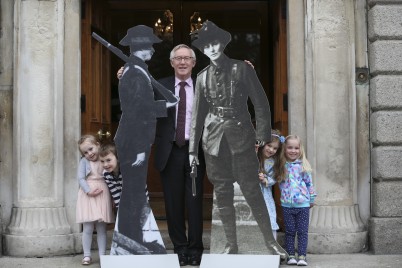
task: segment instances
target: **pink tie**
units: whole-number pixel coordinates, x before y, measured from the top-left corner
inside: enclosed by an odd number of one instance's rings
[[[185,133],[186,113],[186,95],[185,86],[188,84],[185,82],[180,82],[179,85],[180,85],[179,96],[180,100],[178,106],[177,120],[176,133],[176,144],[181,147],[185,145]]]

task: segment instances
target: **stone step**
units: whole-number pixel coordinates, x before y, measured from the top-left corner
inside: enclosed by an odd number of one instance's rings
[[[166,220],[157,220],[157,223],[160,230],[161,235],[167,250],[173,250],[173,245],[169,237],[168,231],[167,228],[167,224]],[[205,251],[210,249],[211,239],[211,221],[209,220],[205,220],[203,224],[204,229],[203,236],[203,241]]]
[[[173,245],[169,237],[166,220],[162,219],[157,219],[158,228],[159,228],[162,238],[163,241],[167,250],[173,250]],[[204,220],[203,225],[204,229],[203,236],[203,241],[205,251],[210,249],[211,239],[211,221],[209,220]],[[111,244],[113,233],[114,224],[109,224],[107,228],[108,229],[107,234],[108,243],[107,243],[109,250]],[[92,244],[92,249],[97,249],[97,247],[96,234],[93,235]]]

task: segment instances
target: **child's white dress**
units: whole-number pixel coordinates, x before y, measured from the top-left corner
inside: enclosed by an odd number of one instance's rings
[[[90,165],[91,169],[90,173],[87,175],[86,180],[91,190],[92,189],[99,188],[104,191],[98,195],[94,197],[88,196],[80,186],[78,193],[76,211],[76,222],[78,223],[98,221],[109,223],[114,223],[114,216],[112,208],[112,201],[109,190],[105,181],[102,175],[102,167],[100,162],[88,161]]]
[[[277,230],[280,228],[279,227],[276,220],[277,217],[275,203],[272,192],[272,187],[276,182],[273,178],[273,170],[274,160],[271,158],[269,158],[264,161],[264,174],[268,181],[268,185],[265,185],[265,183],[260,183],[262,193],[269,213],[271,224],[272,231],[273,230]]]

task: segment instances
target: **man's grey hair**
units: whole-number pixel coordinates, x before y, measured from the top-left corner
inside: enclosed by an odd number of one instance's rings
[[[175,53],[178,49],[183,48],[189,49],[191,52],[191,57],[193,57],[194,61],[196,60],[196,56],[194,50],[192,49],[188,46],[184,44],[180,44],[176,46],[175,46],[170,53],[170,60],[171,60],[175,57]]]

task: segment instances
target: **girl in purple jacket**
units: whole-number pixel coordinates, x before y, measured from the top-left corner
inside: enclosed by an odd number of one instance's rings
[[[309,210],[314,204],[314,200],[317,194],[314,189],[312,179],[312,169],[306,157],[301,140],[297,135],[288,135],[286,139],[278,160],[275,164],[274,171],[274,176],[279,183],[279,187],[281,192],[281,205],[283,210],[283,214],[285,227],[285,244],[289,257],[287,263],[288,265],[307,266],[306,255],[308,240],[309,214]],[[294,245],[296,233],[298,238],[298,258],[296,258]]]

